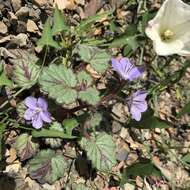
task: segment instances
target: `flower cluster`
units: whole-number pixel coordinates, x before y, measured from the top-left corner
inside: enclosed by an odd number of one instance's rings
[[[113,58],[112,60],[112,64],[113,70],[114,70],[120,75],[122,79],[132,81],[142,76],[144,72],[144,68],[142,67],[137,67],[133,64],[130,61],[130,60],[124,57],[120,58]],[[131,97],[127,99],[129,109],[133,119],[137,120],[135,121],[140,121],[141,117],[141,113],[146,111],[147,109],[147,104],[146,100],[147,92],[142,90],[138,90],[138,91],[131,95]]]

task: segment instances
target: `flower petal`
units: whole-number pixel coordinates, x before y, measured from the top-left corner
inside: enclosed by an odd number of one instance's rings
[[[148,94],[146,91],[141,90],[137,90],[132,96],[133,101],[144,101],[146,98]]]
[[[43,126],[43,122],[41,118],[40,114],[36,114],[34,118],[33,116],[32,122],[32,126],[37,129],[41,128]]]
[[[27,120],[32,120],[33,114],[34,116],[34,111],[31,109],[27,109],[24,114],[24,119]]]
[[[128,78],[131,82],[132,81],[142,76],[144,72],[144,68],[142,67],[133,67],[130,71],[129,73],[128,71]]]
[[[134,106],[132,106],[130,110],[130,112],[132,116],[132,118],[136,120],[136,121],[140,121],[141,119],[141,112],[138,110],[139,109]]]
[[[40,112],[41,119],[46,122],[49,123],[51,123],[52,119],[51,121],[51,117],[49,113],[50,112],[45,111],[41,111],[43,112]]]
[[[142,101],[140,102],[133,102],[132,106],[139,110],[139,112],[145,112],[148,108],[147,102],[146,101]]]
[[[190,51],[190,50],[189,46],[184,45],[190,41],[190,35],[189,31],[190,29],[190,6],[182,1],[180,0],[165,0],[163,4],[159,10],[156,16],[150,21],[148,26],[145,31],[148,37],[153,40],[153,45],[155,50],[158,55],[162,55],[164,56],[174,54],[185,55],[189,55]],[[167,31],[165,30],[170,30],[174,33],[172,38],[168,41],[163,41],[161,36],[164,31]]]
[[[44,110],[47,110],[48,106],[47,101],[43,98],[39,97],[37,101],[38,106]]]
[[[37,104],[37,99],[31,96],[29,98],[28,96],[25,100],[25,105],[29,108],[34,110],[35,108],[36,110]]]

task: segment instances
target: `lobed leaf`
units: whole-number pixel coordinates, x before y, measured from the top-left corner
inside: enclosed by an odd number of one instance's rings
[[[51,184],[64,175],[67,164],[63,156],[61,155],[57,155],[55,152],[55,151],[49,149],[47,150],[43,150],[38,153],[36,157],[31,160],[28,165],[29,173],[32,179],[36,179],[37,180],[41,183],[43,183],[47,182]]]
[[[90,104],[94,105],[98,103],[100,100],[99,91],[97,91],[95,87],[91,87],[89,88],[88,88],[84,91],[80,91],[79,94],[79,98],[84,101],[89,103]]]
[[[87,156],[91,161],[93,166],[97,168],[99,170],[106,171],[110,171],[115,164],[116,164],[115,151],[115,145],[113,141],[111,136],[105,133],[96,133],[96,135],[92,135],[89,139],[83,137],[81,141],[81,147],[87,152]]]
[[[16,147],[17,153],[20,158],[21,162],[22,161],[26,160],[30,158],[34,155],[35,155],[36,151],[37,151],[38,145],[32,142],[31,140],[31,136],[30,136],[27,134],[21,134],[21,135],[17,137],[16,142]]]
[[[92,84],[93,80],[91,76],[87,73],[84,71],[80,71],[77,76],[77,79],[80,85],[86,84],[84,85],[89,86]]]
[[[111,58],[111,57],[106,51],[96,47],[90,46],[84,44],[80,44],[78,47],[78,53],[83,61],[90,63],[93,69],[97,71],[99,73],[104,73],[108,67],[110,65],[108,64]]]
[[[44,68],[40,78],[39,77],[39,82],[43,91],[47,92],[49,96],[56,100],[58,103],[63,104],[63,103],[67,104],[72,103],[76,100],[77,96],[77,92],[74,88],[77,84],[76,76],[75,75],[71,69],[67,68],[63,65],[51,65],[48,67]]]
[[[36,63],[38,60],[38,59],[34,54],[30,54],[30,53],[26,51],[23,51],[19,53],[18,57],[13,60],[14,66],[14,79],[17,84],[21,87],[28,88],[32,87],[37,81],[38,75],[40,70],[39,66],[36,65]]]

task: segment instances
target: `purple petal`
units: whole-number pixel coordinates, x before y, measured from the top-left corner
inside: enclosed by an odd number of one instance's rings
[[[41,108],[46,111],[48,107],[47,101],[43,98],[41,98],[39,97],[37,101],[38,106]]]
[[[131,82],[132,81],[142,76],[144,72],[144,68],[140,67],[134,67],[129,71],[128,72],[128,78]]]
[[[49,123],[51,123],[52,119],[51,121],[51,117],[50,114],[46,111],[47,112],[43,111],[41,112],[40,113],[41,119],[46,122]]]
[[[36,114],[34,118],[33,116],[32,125],[33,127],[37,129],[41,128],[43,126],[43,122],[41,118],[40,114]]]
[[[25,105],[29,108],[34,110],[35,108],[36,110],[37,104],[36,106],[37,102],[37,99],[31,96],[29,98],[28,96],[25,100]]]
[[[121,66],[118,60],[118,59],[113,58],[111,59],[112,63],[113,70],[118,71],[116,72],[120,72],[121,68]]]
[[[138,102],[140,101],[136,102],[134,101],[132,105],[133,107],[137,107],[135,108],[137,109],[141,112],[145,112],[148,108],[147,102],[145,101]]]
[[[139,90],[132,95],[133,99],[133,100],[137,101],[141,101],[145,100],[148,94],[147,92],[142,90]]]
[[[132,106],[130,110],[131,115],[132,113],[132,118],[136,120],[136,121],[140,121],[141,119],[141,112],[134,106]]]
[[[24,114],[24,119],[27,120],[32,120],[33,114],[34,116],[34,111],[31,109],[27,109]]]

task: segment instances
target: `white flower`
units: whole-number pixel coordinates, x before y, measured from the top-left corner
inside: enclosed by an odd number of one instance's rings
[[[174,54],[176,54],[184,56],[190,56],[190,6],[187,4],[180,0],[165,0],[165,1],[156,15],[153,20],[149,21],[148,26],[145,31],[148,37],[153,41],[153,45],[155,50],[158,55],[162,55],[164,56]]]

